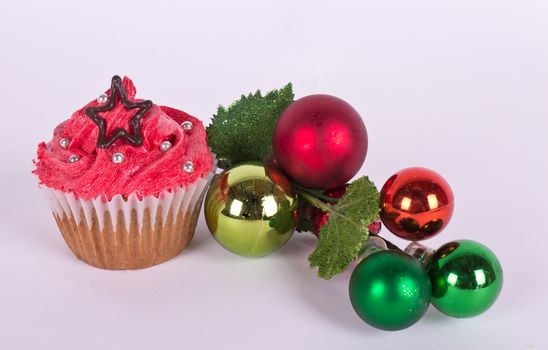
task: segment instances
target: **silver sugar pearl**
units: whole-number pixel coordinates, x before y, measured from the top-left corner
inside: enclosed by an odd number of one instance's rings
[[[120,153],[116,153],[112,155],[112,162],[115,164],[120,164],[124,162],[125,158],[124,154]]]
[[[107,102],[108,98],[109,97],[105,94],[101,94],[99,97],[98,96],[96,101],[100,104],[103,104]]]
[[[184,131],[188,133],[189,132],[191,131],[193,127],[193,123],[190,121],[184,121],[181,125]]]
[[[161,142],[160,146],[159,147],[161,152],[166,152],[173,147],[171,142],[166,140],[166,141]]]
[[[192,162],[191,161],[187,161],[183,164],[183,168],[184,172],[188,173],[192,173],[194,170],[194,166]]]
[[[70,163],[73,163],[79,160],[80,159],[79,156],[75,155],[71,155],[68,159],[69,164]]]
[[[65,138],[62,138],[59,142],[59,144],[63,149],[67,149],[69,145],[70,142],[69,139]]]

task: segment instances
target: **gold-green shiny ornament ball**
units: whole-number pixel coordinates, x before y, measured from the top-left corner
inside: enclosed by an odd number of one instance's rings
[[[296,214],[297,202],[295,192],[289,180],[277,169],[254,162],[240,164],[224,171],[214,179],[206,195],[204,206],[205,218],[209,229],[213,236],[219,244],[228,250],[236,254],[248,257],[259,257],[267,255],[278,249],[286,243],[292,235],[296,226]]]

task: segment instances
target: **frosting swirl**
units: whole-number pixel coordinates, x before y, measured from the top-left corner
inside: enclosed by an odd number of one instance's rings
[[[106,202],[119,193],[124,196],[134,193],[140,198],[150,195],[159,196],[161,192],[190,184],[209,173],[213,165],[213,156],[208,148],[205,129],[201,121],[182,111],[167,107],[153,104],[141,120],[142,145],[138,147],[133,146],[123,139],[117,139],[109,148],[100,148],[96,146],[99,130],[96,124],[86,115],[85,110],[89,107],[95,107],[100,105],[99,101],[93,100],[55,128],[51,142],[39,144],[33,173],[37,175],[41,185],[67,192],[72,192],[79,198],[86,200],[99,197]],[[99,115],[106,120],[106,136],[120,128],[129,130],[129,122],[136,112],[136,109],[126,109],[121,103],[117,103],[114,108]],[[136,90],[131,80],[125,77],[122,82],[128,99],[134,102],[144,101],[135,98]],[[117,153],[123,154],[124,160],[120,163],[112,162],[112,156]],[[188,120],[194,125],[188,133],[180,125]],[[188,174],[183,168],[183,164],[192,161],[193,171]],[[172,146],[167,150],[162,150],[160,146],[163,141],[169,141]],[[78,157],[78,161],[70,162],[69,158],[74,155]],[[113,92],[107,89],[107,95]]]

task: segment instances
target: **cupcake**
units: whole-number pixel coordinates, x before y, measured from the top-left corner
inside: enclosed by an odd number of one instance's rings
[[[199,120],[180,110],[157,105],[148,100],[135,99],[136,91],[131,79],[114,76],[109,90],[74,113],[70,118],[56,127],[51,142],[39,143],[34,173],[49,203],[58,226],[67,244],[76,257],[91,265],[106,269],[140,269],[161,263],[178,255],[190,242],[194,233],[204,193],[213,176],[215,165],[214,155],[209,151],[205,129]]]

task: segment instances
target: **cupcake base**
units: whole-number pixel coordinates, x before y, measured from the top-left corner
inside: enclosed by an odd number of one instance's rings
[[[81,200],[73,194],[46,187],[42,187],[62,235],[67,244],[76,257],[93,266],[109,270],[138,269],[149,267],[166,261],[180,254],[192,239],[199,216],[205,190],[213,176],[213,172],[186,187],[161,193],[158,197],[150,196],[139,199],[134,193],[127,198],[117,195],[109,201],[103,202],[100,197],[89,200]]]
[[[176,217],[170,211],[163,225],[161,220],[162,210],[161,206],[156,214],[156,220],[151,219],[151,214],[148,208],[144,210],[142,227],[140,230],[136,210],[132,210],[129,232],[126,228],[123,211],[118,211],[114,226],[109,212],[104,212],[104,226],[101,230],[95,209],[93,212],[90,228],[83,220],[78,224],[76,218],[72,215],[68,216],[64,213],[60,215],[53,213],[54,217],[65,241],[76,257],[90,265],[100,268],[112,270],[131,269],[141,269],[162,263],[180,254],[191,241],[200,212],[200,201],[192,210],[188,210],[184,213],[180,209]],[[155,228],[151,225],[155,221]]]

